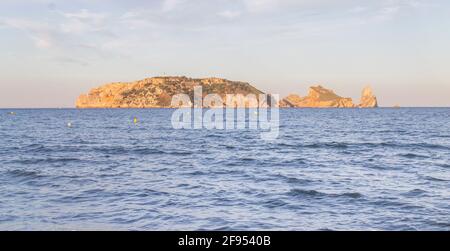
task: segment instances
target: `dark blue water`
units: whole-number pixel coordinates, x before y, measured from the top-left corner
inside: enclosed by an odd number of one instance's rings
[[[381,109],[369,110],[347,109],[327,109],[281,110],[280,138],[273,142],[261,141],[259,131],[173,130],[170,122],[171,110],[0,110],[0,229],[5,230],[450,230],[450,109]],[[133,125],[133,117],[139,117],[139,125]]]

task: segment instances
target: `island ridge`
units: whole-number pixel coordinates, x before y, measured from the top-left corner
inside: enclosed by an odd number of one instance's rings
[[[178,108],[171,105],[171,100],[174,95],[181,94],[188,94],[193,101],[194,87],[201,86],[203,90],[203,96],[210,94],[218,94],[225,101],[227,94],[237,95],[241,93],[244,97],[251,94],[257,97],[261,94],[265,94],[247,82],[234,81],[218,78],[209,78],[197,79],[185,77],[155,77],[129,83],[121,82],[108,84],[93,89],[87,94],[80,95],[76,102],[76,108]],[[302,97],[296,94],[292,94],[285,98],[279,101],[278,106],[284,108],[372,108],[378,107],[378,101],[371,88],[367,87],[363,90],[361,100],[359,105],[354,104],[352,99],[339,96],[335,92],[320,85],[310,88],[308,96]],[[245,108],[250,105],[245,100]]]

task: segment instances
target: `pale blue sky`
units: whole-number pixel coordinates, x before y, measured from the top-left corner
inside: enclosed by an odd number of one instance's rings
[[[382,106],[450,106],[450,74],[448,68],[450,64],[450,4],[448,0],[185,0],[124,1],[113,0],[0,0],[0,107],[73,107],[78,95],[106,82],[129,81],[160,75],[183,75],[193,77],[219,77],[250,82],[261,90],[285,96],[290,93],[305,95],[309,86],[319,84],[334,89],[339,95],[351,97],[358,101],[363,86],[372,85]]]

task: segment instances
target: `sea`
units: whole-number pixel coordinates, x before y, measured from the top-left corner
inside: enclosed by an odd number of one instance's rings
[[[279,119],[279,137],[270,141],[261,139],[259,130],[242,129],[238,130],[174,129],[171,122],[172,109],[0,109],[0,230],[279,230],[318,230],[329,231],[352,230],[408,230],[450,230],[450,108],[381,108],[377,109],[281,109]]]

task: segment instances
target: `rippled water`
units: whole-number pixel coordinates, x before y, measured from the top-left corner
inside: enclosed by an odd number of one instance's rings
[[[260,132],[248,130],[240,131],[173,130],[170,123],[171,110],[0,110],[0,229],[7,230],[450,230],[450,109],[380,109],[370,110],[348,109],[287,109],[281,111],[281,136],[272,143],[260,140]],[[132,124],[134,116],[139,117],[139,125]]]

